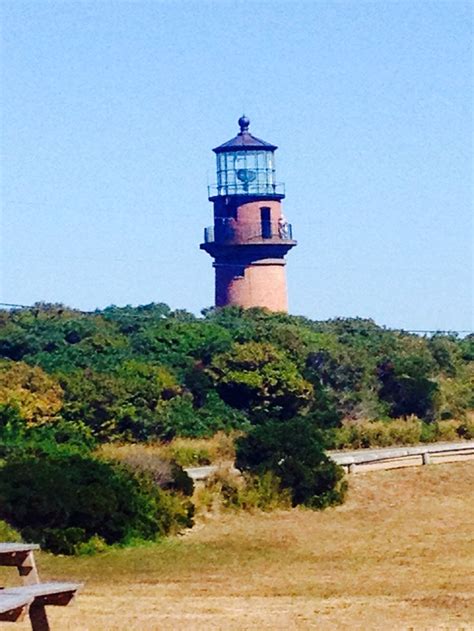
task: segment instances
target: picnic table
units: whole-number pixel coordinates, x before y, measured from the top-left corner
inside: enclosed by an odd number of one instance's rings
[[[0,588],[0,621],[13,622],[20,620],[28,613],[33,631],[50,631],[45,607],[50,605],[59,606],[65,606],[70,603],[82,585],[78,583],[66,582],[41,582],[39,576],[34,557],[34,551],[39,550],[39,546],[35,544],[13,543],[0,543],[0,565],[16,567],[22,580],[22,586],[4,588]]]

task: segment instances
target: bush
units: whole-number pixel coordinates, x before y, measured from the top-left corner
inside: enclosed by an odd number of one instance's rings
[[[274,510],[278,508],[288,508],[291,504],[291,493],[286,489],[282,491],[280,479],[272,471],[268,471],[260,476],[248,474],[244,474],[244,484],[234,486],[230,483],[222,486],[221,495],[222,493],[223,503],[226,508],[249,510],[257,509],[265,511]]]
[[[46,374],[39,366],[30,366],[23,362],[0,362],[0,400],[7,404],[18,406],[22,416],[29,425],[40,425],[55,418],[61,409],[63,392],[59,384],[54,378]]]
[[[458,429],[460,425],[459,421],[451,420],[447,420],[443,421],[439,421],[436,425],[437,425],[437,436],[436,440],[441,441],[455,441],[459,440],[459,436]]]
[[[238,477],[235,473],[219,470],[205,482],[204,487],[199,490],[196,497],[197,506],[205,510],[210,510],[216,507],[226,509],[251,511],[256,510],[268,511],[280,508],[288,508],[291,504],[291,495],[288,490],[282,490],[280,481],[270,470],[261,476],[253,475],[248,473]]]
[[[206,466],[211,463],[211,459],[209,451],[206,447],[195,447],[191,445],[170,445],[169,454],[170,452],[171,459],[181,466],[185,467],[202,466]]]
[[[76,546],[75,551],[77,555],[87,556],[91,556],[98,553],[105,552],[108,548],[107,544],[104,539],[96,535],[95,535],[86,542],[80,543]]]
[[[139,444],[125,444],[123,445],[103,445],[99,453],[107,459],[116,461],[125,465],[133,471],[139,474],[145,474],[158,486],[162,489],[182,492],[186,495],[191,496],[195,487],[190,476],[186,473],[181,465],[166,459],[160,454],[160,451],[151,446]]]
[[[4,521],[0,520],[0,541],[5,542],[21,542],[21,536],[19,532],[13,528],[7,523]]]
[[[101,537],[107,544],[124,543],[134,538],[152,539],[170,532],[173,528],[190,525],[191,519],[190,511],[176,505],[175,501],[145,478],[140,479],[125,468],[88,457],[76,455],[37,458],[25,457],[7,462],[0,470],[0,517],[18,529],[25,539],[38,542],[46,549],[56,553],[71,554],[95,536]]]
[[[420,442],[425,443],[436,442],[438,439],[438,425],[436,422],[432,423],[423,422],[422,425],[420,435]]]
[[[275,417],[288,418],[309,407],[313,394],[313,386],[303,378],[296,365],[290,358],[270,344],[254,342],[235,344],[230,351],[214,357],[208,371],[218,393],[227,404],[251,414],[253,421]]]
[[[413,356],[409,369],[412,374],[404,374],[401,368],[397,369],[391,362],[384,362],[378,366],[377,373],[381,384],[378,397],[389,404],[390,416],[394,418],[405,416],[415,415],[426,420],[431,420],[434,416],[436,400],[439,390],[439,385],[423,373],[428,370],[423,364],[423,357]],[[409,363],[405,357],[405,364]],[[402,368],[407,369],[406,364]]]
[[[249,424],[246,414],[233,408],[222,401],[216,393],[210,392],[206,397],[205,404],[201,407],[195,407],[191,393],[186,393],[179,397],[174,398],[168,401],[164,401],[157,406],[156,413],[158,420],[155,425],[151,425],[149,435],[162,440],[168,440],[180,437],[191,439],[208,438],[212,436],[217,432],[246,428]]]
[[[331,447],[338,449],[351,448],[355,448],[386,447],[394,445],[403,445],[416,444],[422,440],[423,427],[431,425],[423,423],[416,417],[410,417],[407,419],[398,419],[386,421],[377,421],[348,423],[341,428],[336,429],[333,434],[333,440]]]
[[[38,426],[30,426],[22,416],[18,407],[10,404],[0,405],[0,457],[8,457],[12,455],[49,455],[66,454],[64,455],[81,454],[86,455],[94,448],[95,442],[89,429],[83,424],[79,422],[74,423],[58,418]]]
[[[465,420],[458,426],[457,431],[458,436],[464,439],[469,440],[474,440],[474,418]]]
[[[176,438],[169,442],[160,445],[160,449],[162,456],[176,462],[182,466],[203,466],[213,463],[223,461],[234,461],[235,457],[235,448],[234,443],[237,436],[242,434],[235,431],[231,433],[218,432],[211,438],[204,439],[180,438]]]
[[[312,508],[321,508],[343,502],[347,485],[343,478],[343,469],[330,460],[324,452],[322,433],[304,418],[296,418],[286,422],[268,422],[252,429],[248,435],[237,440],[237,455],[236,466],[243,471],[247,471],[262,476],[270,471],[280,479],[282,488],[290,490],[293,505],[303,504]]]
[[[342,427],[325,433],[327,447],[337,449],[352,449],[376,447],[385,447],[397,445],[412,445],[420,443],[427,443],[441,441],[455,441],[461,438],[469,439],[474,437],[474,422],[467,420],[463,421],[451,420],[432,422],[426,422],[415,417],[378,421],[354,422],[347,423]]]

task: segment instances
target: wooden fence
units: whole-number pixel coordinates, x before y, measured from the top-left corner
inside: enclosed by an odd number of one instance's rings
[[[417,446],[362,449],[347,451],[327,451],[328,456],[338,464],[345,468],[348,473],[363,472],[380,469],[387,469],[458,461],[470,459],[474,459],[474,440],[452,443],[435,443]],[[191,467],[185,469],[195,483],[202,483],[223,466],[210,465],[199,467]],[[233,467],[233,463],[227,462],[224,468],[238,474],[239,472]]]
[[[439,443],[407,447],[392,448],[362,449],[351,451],[331,451],[327,454],[338,464],[342,466],[350,473],[361,472],[379,469],[384,469],[431,464],[445,462],[452,462],[474,458],[474,441],[464,441],[455,443]]]

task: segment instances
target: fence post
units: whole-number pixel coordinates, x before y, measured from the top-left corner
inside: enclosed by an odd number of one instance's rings
[[[422,453],[422,463],[423,465],[427,465],[431,463],[430,453],[426,451]]]

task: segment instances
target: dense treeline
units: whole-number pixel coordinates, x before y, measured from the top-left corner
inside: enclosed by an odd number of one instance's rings
[[[225,508],[265,509],[303,504],[315,509],[343,502],[347,485],[343,472],[325,453],[325,447],[378,445],[444,438],[474,437],[474,335],[460,340],[455,335],[436,335],[426,338],[381,328],[368,319],[341,319],[323,322],[257,310],[224,309],[205,311],[200,319],[185,311],[173,311],[163,304],[107,309],[87,314],[58,305],[37,304],[34,308],[0,312],[0,521],[0,531],[10,538],[13,526],[24,539],[33,539],[51,551],[69,554],[98,551],[111,544],[127,545],[136,540],[152,540],[192,525],[196,503],[211,507],[217,498]],[[190,499],[194,486],[176,458],[164,459],[155,453],[177,437],[209,437],[216,433],[231,442],[242,477],[220,473],[206,484],[199,497]]]
[[[59,305],[38,304],[32,309],[0,311],[0,403],[21,416],[27,428],[53,425],[67,434],[81,431],[100,441],[115,439],[142,441],[153,439],[168,440],[175,436],[208,436],[219,430],[244,429],[269,421],[285,421],[302,416],[331,435],[331,429],[373,420],[387,422],[395,418],[423,420],[427,427],[450,417],[462,421],[474,406],[474,338],[442,334],[424,337],[379,327],[369,319],[338,319],[322,322],[254,309],[245,311],[235,308],[205,310],[200,318],[182,310],[172,311],[165,303],[121,308],[113,306],[87,314]],[[466,420],[465,433],[472,426]]]

